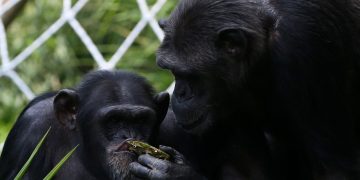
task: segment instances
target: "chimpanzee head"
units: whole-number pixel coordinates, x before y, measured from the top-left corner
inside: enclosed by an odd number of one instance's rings
[[[242,110],[238,108],[242,100],[239,96],[246,96],[251,97],[251,78],[255,79],[260,70],[258,66],[264,66],[264,58],[268,52],[267,47],[270,27],[272,23],[272,18],[264,9],[260,3],[253,0],[182,0],[168,19],[159,22],[165,33],[165,37],[157,55],[157,64],[164,69],[169,69],[175,77],[176,83],[172,101],[172,107],[179,125],[188,131],[195,134],[203,134],[222,119],[231,118],[232,114],[223,114]]]
[[[168,109],[169,97],[168,93],[162,93],[155,95],[151,86],[142,78],[131,73],[119,71],[112,72],[108,71],[99,71],[88,74],[76,90],[63,90],[58,93],[54,101],[56,115],[61,122],[70,129],[80,133],[79,137],[81,158],[85,165],[93,172],[95,176],[104,178],[104,173],[111,179],[126,179],[131,178],[128,169],[128,164],[136,159],[135,155],[127,150],[124,145],[125,141],[130,139],[148,142],[152,141],[159,125],[163,119]]]

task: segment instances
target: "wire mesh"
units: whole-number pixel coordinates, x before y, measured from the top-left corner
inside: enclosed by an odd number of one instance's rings
[[[63,27],[67,24],[69,24],[91,55],[97,65],[98,69],[108,69],[106,70],[114,69],[118,63],[120,63],[124,55],[147,25],[150,25],[152,30],[160,41],[164,38],[164,34],[156,20],[156,15],[161,9],[163,7],[167,0],[158,0],[150,7],[146,1],[147,0],[136,0],[141,13],[141,18],[139,21],[109,60],[106,60],[87,32],[76,18],[76,14],[88,3],[88,0],[79,0],[74,4],[72,5],[71,0],[63,0],[62,14],[57,20],[28,46],[12,59],[9,56],[7,37],[3,22],[0,18],[0,55],[1,59],[0,72],[0,78],[6,76],[17,86],[26,97],[30,100],[35,96],[31,89],[21,78],[16,71],[16,67],[29,58],[34,52]],[[0,17],[13,7],[21,0],[10,0],[0,6]],[[174,85],[173,83],[166,91],[172,92]]]

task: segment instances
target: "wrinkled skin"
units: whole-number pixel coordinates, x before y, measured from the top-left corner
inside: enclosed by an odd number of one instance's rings
[[[146,154],[138,157],[138,162],[134,162],[130,164],[130,170],[140,178],[161,179],[196,179],[200,180],[204,178],[194,170],[186,160],[184,156],[172,148],[165,146],[160,146],[160,149],[167,153],[172,157],[171,161],[165,160],[161,160]],[[146,167],[143,165],[149,165]]]
[[[157,54],[157,65],[174,73],[176,84],[171,103],[175,116],[165,120],[161,128],[159,143],[174,147],[188,158],[191,164],[182,167],[181,174],[189,175],[183,179],[195,179],[193,170],[209,179],[282,179],[303,180],[360,179],[359,158],[359,133],[360,72],[359,68],[360,50],[360,0],[295,0],[181,0],[169,18],[159,23],[165,33],[165,38]],[[163,171],[159,174],[157,169],[174,169],[180,164],[164,162],[148,158],[148,161],[138,160],[137,168],[132,167],[131,171],[139,174],[146,179],[165,179],[179,176],[179,172]],[[164,165],[160,168],[148,168],[154,162]]]
[[[124,141],[128,139],[132,139],[152,143],[168,108],[169,96],[166,92],[155,95],[153,89],[143,78],[131,73],[120,71],[97,71],[87,75],[76,89],[64,89],[57,92],[43,95],[36,98],[25,108],[12,129],[6,141],[0,160],[0,179],[12,180],[24,164],[37,143],[51,125],[51,130],[45,142],[33,161],[23,179],[42,179],[56,164],[68,152],[78,144],[78,149],[64,165],[56,175],[54,179],[109,179],[113,180],[136,179],[129,171],[129,164],[136,160],[137,156],[127,150]]]

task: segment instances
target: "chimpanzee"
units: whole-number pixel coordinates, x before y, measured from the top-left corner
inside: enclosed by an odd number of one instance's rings
[[[13,179],[29,157],[34,148],[49,127],[51,127],[49,135],[32,162],[24,179],[42,179],[60,160],[68,152],[77,145],[79,146],[75,153],[64,165],[56,175],[56,179],[136,179],[128,172],[128,164],[136,159],[135,155],[124,148],[124,140],[130,139],[152,142],[158,131],[158,127],[165,116],[168,108],[169,100],[168,92],[155,95],[152,88],[145,79],[134,74],[124,71],[96,71],[87,75],[76,89],[64,89],[54,93],[45,94],[34,99],[21,114],[11,131],[6,141],[0,160],[0,179]]]
[[[159,22],[165,33],[165,38],[157,53],[157,63],[160,67],[170,70],[175,77],[176,85],[171,101],[175,116],[173,125],[168,121],[160,132],[172,132],[171,128],[184,131],[177,135],[173,133],[166,138],[181,139],[184,133],[193,138],[189,138],[194,150],[189,152],[185,142],[179,140],[178,150],[184,154],[195,165],[193,170],[187,163],[172,163],[147,156],[142,156],[130,166],[133,173],[149,179],[164,179],[171,177],[190,179],[198,175],[195,171],[210,179],[266,179],[287,180],[360,179],[360,140],[359,135],[360,103],[360,0],[355,0],[182,0],[168,19]],[[175,146],[177,142],[172,143],[165,139],[165,144]],[[181,149],[186,147],[186,153]]]

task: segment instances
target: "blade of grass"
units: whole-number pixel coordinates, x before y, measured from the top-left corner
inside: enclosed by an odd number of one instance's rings
[[[15,180],[21,180],[23,176],[24,176],[34,157],[37,153],[42,145],[47,136],[50,131],[51,127],[50,127],[40,141],[37,145],[27,161],[21,169],[14,179]]]
[[[5,143],[0,143],[0,157],[2,152],[4,144]]]
[[[70,152],[66,154],[66,156],[62,158],[58,164],[53,168],[43,180],[51,180],[62,166],[75,151],[79,145],[77,145],[77,146],[73,148]]]

